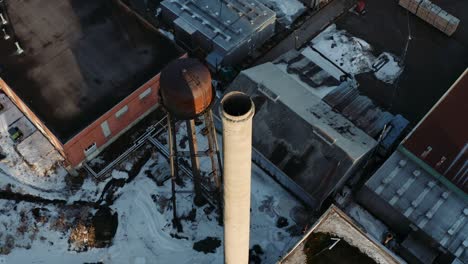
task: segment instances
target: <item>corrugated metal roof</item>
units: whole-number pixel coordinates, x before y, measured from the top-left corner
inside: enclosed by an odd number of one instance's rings
[[[439,173],[445,177],[466,193],[468,190],[468,118],[466,115],[468,112],[468,68],[464,73],[432,109],[404,141],[403,146],[404,147]]]
[[[342,89],[336,89],[334,90],[324,97],[324,101],[337,111],[341,113],[369,135],[376,138],[383,129],[385,125],[391,121],[394,117],[392,114],[379,108],[367,97],[360,94],[358,90],[354,87],[349,86]]]
[[[444,248],[465,262],[468,262],[468,253],[466,249],[468,241],[468,208],[466,200],[449,189],[438,181],[418,164],[401,152],[396,151],[379,169],[366,183],[366,186],[404,217],[435,240]]]
[[[254,33],[261,30],[270,20],[274,21],[276,16],[274,12],[261,3],[256,0],[238,0],[234,1],[218,0],[200,0],[196,1],[192,0],[182,1],[166,0],[161,2],[162,8],[171,12],[177,16],[178,23],[183,23],[182,20],[201,33],[208,39],[216,43],[220,47],[228,51],[232,50],[242,42],[246,41]]]
[[[318,96],[334,110],[342,115],[373,138],[377,139],[383,130],[385,125],[389,123],[397,117],[392,114],[383,110],[368,97],[360,94],[355,81],[351,80],[344,81],[340,80],[344,73],[342,72],[315,52],[308,47],[300,53],[293,51],[288,52],[274,62],[281,67],[294,78],[297,79],[313,93]],[[400,115],[399,119],[404,119]]]

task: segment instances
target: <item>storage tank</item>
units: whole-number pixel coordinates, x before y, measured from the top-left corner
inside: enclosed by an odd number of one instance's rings
[[[192,58],[182,58],[173,61],[162,70],[160,78],[160,91],[163,105],[172,116],[179,120],[191,120],[204,113],[212,104],[214,97],[214,91],[211,82],[211,76],[209,71],[199,60]]]

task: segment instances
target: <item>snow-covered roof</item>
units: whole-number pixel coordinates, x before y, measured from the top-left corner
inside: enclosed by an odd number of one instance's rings
[[[356,248],[379,264],[396,264],[403,263],[403,261],[384,247],[377,241],[364,232],[355,224],[353,220],[333,204],[321,217],[308,232],[279,263],[284,264],[300,264],[307,263],[307,253],[304,247],[308,240],[313,239],[314,235],[318,233],[322,233],[331,235],[333,239],[331,242],[328,250],[333,251],[333,243],[347,243]],[[342,258],[346,258],[348,256],[341,256]]]
[[[356,69],[357,65],[351,64],[344,68],[340,68],[338,64],[332,60],[332,58],[327,57],[312,46],[308,46],[300,51],[293,50],[284,54],[274,61],[281,69],[317,96],[321,98],[336,111],[345,117],[371,137],[377,140],[385,125],[396,120],[401,120],[406,128],[408,121],[401,116],[397,116],[385,110],[368,97],[360,92],[358,83],[353,76],[358,70]],[[383,76],[387,70],[382,70],[385,66],[377,72]],[[394,129],[391,132],[399,135],[402,130]],[[347,59],[353,61],[358,55],[357,53]],[[346,85],[341,84],[344,77]],[[336,44],[338,49],[343,44]],[[390,60],[386,65],[389,67]]]
[[[271,9],[276,12],[277,21],[287,27],[291,25],[298,17],[306,11],[306,9],[304,5],[301,1],[297,0],[258,0],[262,3]]]
[[[243,74],[263,88],[270,91],[277,96],[278,100],[287,106],[299,116],[315,128],[320,135],[347,153],[350,158],[354,160],[358,160],[370,151],[376,145],[376,141],[361,130],[340,114],[333,111],[331,107],[324,102],[317,96],[297,81],[284,72],[276,65],[272,63],[267,63],[242,71]]]

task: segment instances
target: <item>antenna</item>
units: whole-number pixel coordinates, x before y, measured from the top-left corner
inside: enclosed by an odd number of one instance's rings
[[[7,25],[8,23],[8,22],[4,17],[2,13],[0,13],[0,20],[2,25]]]
[[[18,55],[22,55],[20,54],[24,53],[24,51],[20,46],[19,42],[16,41],[15,44],[17,49],[16,54]]]
[[[10,39],[10,35],[8,35],[5,28],[2,28],[2,29],[4,36],[3,35],[4,40],[6,40]]]

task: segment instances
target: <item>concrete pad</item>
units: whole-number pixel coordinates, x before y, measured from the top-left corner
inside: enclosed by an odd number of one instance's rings
[[[58,152],[50,143],[39,131],[36,131],[28,137],[23,140],[17,147],[18,150],[28,164],[34,166],[35,170],[39,172],[40,174],[44,174],[51,170],[55,170],[57,163],[63,162],[63,158]]]

